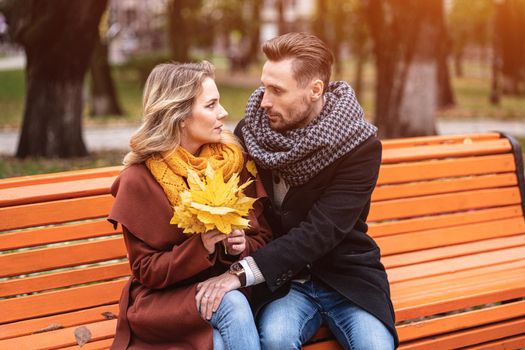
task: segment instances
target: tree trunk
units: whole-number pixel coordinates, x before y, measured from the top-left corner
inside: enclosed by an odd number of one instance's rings
[[[118,115],[122,115],[122,111],[118,101],[112,77],[111,76],[111,70],[108,61],[108,44],[104,39],[98,38],[95,43],[94,49],[90,64],[91,81],[90,90],[90,110],[89,112],[91,116]]]
[[[371,33],[373,37],[377,79],[376,90],[376,115],[375,122],[379,128],[379,135],[384,138],[431,135],[436,133],[435,116],[438,99],[438,67],[434,52],[435,48],[433,44],[439,40],[439,26],[435,14],[442,5],[441,0],[431,0],[423,2],[416,0],[397,1],[393,0],[368,0],[367,9]]]
[[[81,122],[83,106],[82,98],[83,82],[96,38],[100,18],[107,4],[107,0],[59,0],[51,1],[17,0],[6,12],[6,17],[9,24],[12,37],[24,47],[27,56],[26,77],[26,101],[22,129],[16,157],[38,156],[51,157],[66,157],[83,156],[87,154],[86,148],[82,139],[82,129]]]
[[[168,9],[169,37],[172,56],[175,61],[182,62],[187,62],[190,60],[189,53],[191,34],[193,24],[191,18],[192,0],[170,0],[168,3]]]
[[[278,16],[277,15],[278,23],[278,31],[279,35],[282,35],[287,33],[287,25],[285,17],[285,5],[284,0],[276,0],[275,3],[276,9]]]

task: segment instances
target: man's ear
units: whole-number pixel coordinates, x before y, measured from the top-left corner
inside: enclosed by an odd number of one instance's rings
[[[321,79],[316,79],[311,82],[311,95],[310,97],[313,102],[317,101],[322,97],[324,88],[324,83]]]

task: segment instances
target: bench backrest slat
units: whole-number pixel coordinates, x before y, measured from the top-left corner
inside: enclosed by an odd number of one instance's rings
[[[434,195],[403,199],[399,199],[377,202],[372,206],[368,219],[372,222],[385,220],[415,217],[420,216],[454,212],[459,211],[470,210],[517,204],[521,203],[520,193],[517,188],[504,188],[500,189],[495,189],[468,191],[458,193]]]
[[[37,226],[55,224],[81,220],[99,218],[107,216],[114,200],[110,194],[74,199],[70,199],[50,202],[22,205],[11,207],[0,208],[0,216],[2,219],[0,222],[0,230],[7,230]]]
[[[118,237],[101,240],[99,240],[54,247],[49,247],[0,255],[0,276],[10,276],[33,273],[47,270],[100,262],[108,260],[125,258],[127,253],[124,242],[121,237]]]
[[[36,229],[32,229],[2,234],[0,236],[0,251],[31,247],[41,245],[45,245],[53,243],[100,237],[122,233],[122,229],[114,230],[112,225],[109,225],[105,218],[98,221],[86,222],[75,224],[70,224],[59,226]]]

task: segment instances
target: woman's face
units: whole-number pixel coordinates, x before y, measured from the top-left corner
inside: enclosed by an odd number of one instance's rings
[[[193,105],[191,115],[182,123],[181,146],[191,153],[196,154],[201,146],[208,143],[219,143],[221,140],[221,136],[223,129],[223,120],[228,114],[226,110],[220,105],[220,96],[214,80],[208,77],[203,81],[201,92],[197,95]]]

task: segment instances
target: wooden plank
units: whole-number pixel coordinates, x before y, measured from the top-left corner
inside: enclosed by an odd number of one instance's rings
[[[520,335],[518,336],[501,339],[476,346],[468,348],[471,350],[497,350],[520,349],[525,349],[525,335]]]
[[[435,261],[388,269],[388,278],[390,283],[394,283],[423,278],[433,276],[454,273],[467,270],[488,266],[507,263],[515,261],[523,260],[525,256],[525,245],[518,247],[507,249],[468,255]]]
[[[396,327],[401,342],[428,337],[460,330],[515,318],[525,316],[525,300],[522,301],[485,308],[446,316],[438,318],[416,322]]]
[[[392,139],[382,141],[383,149],[402,148],[418,146],[422,146],[440,144],[453,144],[479,142],[489,140],[497,140],[501,138],[500,133],[474,133],[472,134],[444,135],[429,136],[415,137]]]
[[[450,193],[482,189],[514,186],[518,184],[516,173],[504,173],[506,174],[488,175],[470,177],[454,178],[415,182],[397,185],[392,185],[376,187],[372,195],[372,201],[388,200],[392,199],[405,198],[428,195]]]
[[[106,236],[110,235],[121,234],[122,230],[120,226],[114,231],[113,225],[104,219],[104,220],[74,224],[21,231],[18,231],[10,233],[0,234],[0,251],[43,245],[54,243]]]
[[[520,261],[471,270],[401,282],[391,284],[392,298],[396,313],[396,320],[401,321],[450,311],[484,304],[525,297],[525,260]]]
[[[503,237],[494,239],[490,239],[476,242],[459,244],[451,246],[446,246],[406,253],[397,254],[382,257],[381,261],[386,268],[389,269],[403,266],[419,264],[425,262],[449,258],[474,254],[482,252],[486,252],[525,245],[525,235],[516,235],[518,236]]]
[[[83,310],[49,316],[36,318],[0,325],[0,340],[5,339],[18,337],[31,334],[37,331],[45,328],[52,324],[58,324],[67,327],[77,326],[83,324],[107,320],[102,314],[105,313],[111,313],[118,316],[119,308],[118,304],[110,304],[87,309]]]
[[[510,143],[507,139],[501,139],[499,140],[489,141],[477,143],[470,143],[447,145],[435,145],[400,148],[384,149],[382,154],[382,164],[388,164],[402,162],[455,157],[461,157],[482,155],[506,153],[512,150]]]
[[[435,337],[425,340],[410,344],[405,344],[398,349],[403,350],[417,350],[440,349],[455,349],[474,345],[500,338],[523,334],[525,329],[525,318],[521,318],[519,319],[475,328],[471,330],[466,330],[458,333],[454,333]]]
[[[384,164],[380,167],[379,176],[377,184],[379,185],[399,183],[454,177],[489,174],[510,172],[514,172],[516,167],[513,154],[503,154],[484,156],[469,157],[437,160],[432,160],[394,164]]]
[[[85,197],[106,194],[110,193],[110,188],[116,177],[113,176],[109,177],[104,177],[47,184],[41,184],[12,188],[0,189],[0,207],[3,207],[42,202],[53,201],[64,199]]]
[[[113,197],[110,195],[100,195],[96,196],[77,199],[70,199],[51,202],[32,204],[16,206],[12,207],[0,208],[0,231],[44,225],[55,224],[73,221],[98,218],[107,216],[113,203]]]
[[[0,349],[33,349],[37,350],[57,349],[70,346],[73,346],[77,344],[75,339],[74,332],[76,327],[67,328],[43,333],[29,335],[0,341]],[[91,341],[97,341],[114,337],[117,320],[106,320],[106,321],[90,323],[85,325],[90,331],[92,335]]]
[[[521,200],[520,193],[518,188],[504,188],[496,189],[480,190],[449,194],[432,195],[422,197],[375,202],[370,211],[368,218],[369,221],[375,221],[405,218],[468,210],[489,208],[509,205],[520,204]]]
[[[4,323],[24,320],[26,319],[79,310],[92,307],[115,303],[119,300],[123,286],[126,282],[126,278],[114,281],[79,287],[44,293],[22,297],[0,300],[0,309],[3,311],[0,314],[0,324]]]
[[[521,205],[514,205],[510,206],[500,207],[471,211],[465,211],[448,214],[444,214],[433,216],[428,216],[410,219],[395,220],[384,222],[369,222],[369,234],[375,238],[407,232],[412,232],[433,229],[450,227],[472,223],[476,223],[488,221],[518,217],[523,218]]]
[[[525,233],[525,220],[522,218],[507,219],[466,225],[400,234],[377,238],[376,240],[379,245],[384,256],[406,252],[414,251],[476,241]]]
[[[32,250],[0,255],[0,276],[3,277],[36,272],[41,271],[85,264],[99,262],[107,260],[125,258],[127,253],[123,239],[119,237],[106,239],[53,247]]]
[[[103,350],[109,349],[113,342],[113,338],[108,338],[110,339],[99,340],[101,341],[94,341],[96,342],[91,341],[83,346],[81,350],[100,350],[105,349]],[[78,344],[70,347],[62,348],[62,350],[78,350],[79,348]]]
[[[105,167],[70,171],[55,173],[14,177],[4,179],[0,179],[0,189],[10,188],[24,186],[28,186],[40,184],[64,182],[65,181],[71,181],[85,179],[90,179],[98,177],[106,177],[117,176],[123,168],[123,166],[114,166],[110,167]]]
[[[88,283],[113,279],[120,277],[125,277],[130,275],[129,263],[127,261],[123,262],[91,267],[86,267],[54,273],[24,278],[15,279],[0,281],[0,297],[13,296],[19,294],[23,294],[59,288]]]

